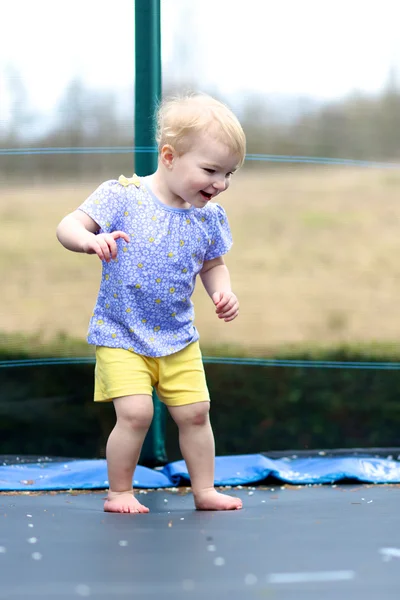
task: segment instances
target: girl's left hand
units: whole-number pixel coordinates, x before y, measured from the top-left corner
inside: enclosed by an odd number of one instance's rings
[[[236,296],[233,292],[216,292],[212,295],[212,299],[216,307],[216,313],[220,319],[224,319],[225,322],[231,321],[238,316],[239,308],[239,304],[238,300]]]

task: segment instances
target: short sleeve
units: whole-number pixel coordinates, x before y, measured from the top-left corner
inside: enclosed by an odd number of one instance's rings
[[[126,193],[125,188],[115,180],[111,180],[103,183],[77,208],[90,216],[100,227],[103,232],[112,232],[120,227],[120,221],[124,210]]]
[[[228,220],[224,209],[219,204],[213,204],[213,228],[209,247],[203,260],[211,260],[227,253],[230,249],[233,243],[232,236]]]

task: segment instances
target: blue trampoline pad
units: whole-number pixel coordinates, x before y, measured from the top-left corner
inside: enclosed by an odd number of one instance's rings
[[[215,486],[234,486],[267,483],[271,479],[290,484],[327,484],[347,480],[354,480],[366,483],[400,483],[400,462],[396,460],[397,456],[387,457],[366,454],[330,456],[283,456],[279,458],[272,458],[262,454],[216,457]],[[40,458],[29,459],[0,457],[0,491],[28,491],[87,489],[108,489],[106,461],[102,459],[80,460]],[[152,469],[138,465],[133,478],[133,487],[140,489],[154,489],[190,485],[190,480],[184,461],[175,461],[161,468]]]

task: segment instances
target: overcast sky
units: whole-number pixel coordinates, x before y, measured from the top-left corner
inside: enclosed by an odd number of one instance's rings
[[[320,99],[340,97],[356,89],[372,92],[380,89],[387,80],[390,68],[400,64],[400,0],[243,0],[237,3],[230,0],[161,0],[163,68],[164,74],[178,81],[186,75],[195,75],[201,87],[211,86],[223,93],[224,97],[248,91],[312,96]],[[2,27],[0,39],[0,119],[7,117],[8,108],[4,72],[8,65],[13,65],[19,72],[27,88],[31,104],[40,111],[50,110],[62,94],[67,83],[75,75],[79,75],[88,88],[125,89],[132,85],[134,69],[134,0],[0,0]]]

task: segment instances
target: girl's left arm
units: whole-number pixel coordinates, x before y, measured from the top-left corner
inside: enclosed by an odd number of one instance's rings
[[[216,306],[216,313],[220,319],[224,319],[225,322],[231,321],[237,317],[239,309],[239,303],[236,295],[232,292],[229,271],[222,256],[204,262],[203,267],[200,272],[200,276],[204,287]]]

